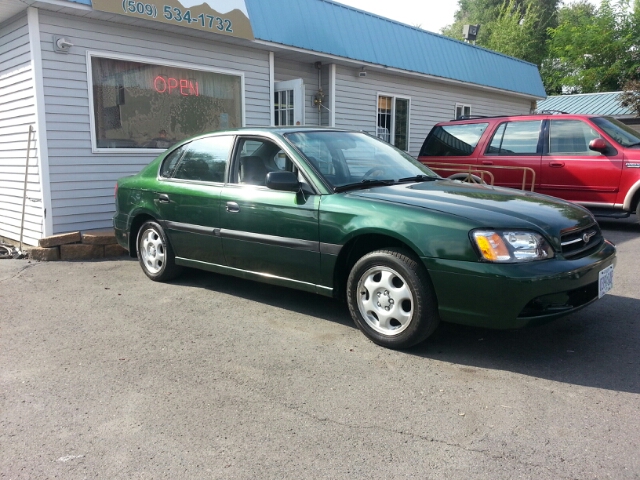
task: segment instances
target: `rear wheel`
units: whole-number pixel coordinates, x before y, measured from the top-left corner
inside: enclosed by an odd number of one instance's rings
[[[410,347],[426,339],[435,329],[439,322],[435,296],[431,282],[424,267],[402,250],[390,249],[374,251],[364,256],[354,265],[347,282],[347,298],[351,315],[359,329],[372,341],[384,347],[400,349]]]
[[[161,282],[169,280],[178,276],[183,269],[175,264],[175,258],[172,249],[162,228],[156,221],[147,221],[142,226],[139,231],[137,239],[137,251],[139,262],[144,272],[150,279]]]

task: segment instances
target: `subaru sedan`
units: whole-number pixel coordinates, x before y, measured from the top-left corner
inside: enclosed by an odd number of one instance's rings
[[[503,329],[543,323],[575,311],[599,299],[612,288],[616,249],[604,238],[592,214],[581,206],[539,194],[445,179],[400,150],[365,133],[333,129],[286,127],[243,129],[206,134],[175,144],[136,175],[117,181],[114,225],[118,242],[139,260],[142,270],[153,281],[169,281],[187,266],[346,300],[355,325],[373,342],[388,348],[406,348],[425,340],[441,321]]]

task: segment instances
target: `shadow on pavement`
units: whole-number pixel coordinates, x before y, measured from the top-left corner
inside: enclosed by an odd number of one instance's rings
[[[184,274],[172,282],[174,284],[206,289],[238,297],[305,315],[316,317],[343,325],[356,328],[349,314],[346,304],[330,298],[307,292],[246,280],[231,276],[227,276],[194,269],[187,269]]]
[[[429,340],[403,353],[471,367],[502,370],[564,383],[640,394],[640,319],[637,313],[640,309],[640,300],[607,294],[603,299],[568,317],[540,327],[503,331],[442,324]],[[355,328],[345,304],[323,296],[190,269],[176,284],[209,290],[235,296]]]
[[[543,326],[514,330],[492,330],[444,324],[425,343],[414,348],[409,353],[420,356],[472,367],[503,370],[544,379],[583,386],[635,393],[640,393],[640,354],[637,349],[640,344],[640,300],[613,295],[609,295],[594,304],[570,316]]]
[[[636,239],[640,237],[640,222],[635,215],[631,215],[629,218],[616,220],[612,219],[597,218],[599,224],[603,233],[604,237],[618,245]]]

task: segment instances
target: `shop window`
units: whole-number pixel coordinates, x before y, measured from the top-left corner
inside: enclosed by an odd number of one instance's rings
[[[391,144],[404,151],[408,151],[409,115],[409,99],[392,96],[388,96],[378,95],[377,127],[376,134],[379,138]]]
[[[460,103],[456,103],[455,108],[454,118],[459,119],[463,117],[467,117],[467,118],[471,116],[471,105],[462,104]]]
[[[242,75],[143,63],[127,60],[90,56],[91,68],[94,147],[99,151],[103,149],[167,149],[176,142],[198,134],[242,126]]]

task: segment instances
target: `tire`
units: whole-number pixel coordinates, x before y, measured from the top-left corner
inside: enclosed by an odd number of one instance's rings
[[[156,221],[147,221],[141,227],[138,233],[136,244],[137,246],[137,256],[143,271],[151,280],[161,282],[170,280],[178,276],[181,272],[182,268],[176,265],[174,253],[162,228]]]
[[[435,294],[430,280],[424,267],[402,250],[387,249],[370,252],[359,259],[353,267],[347,280],[347,301],[352,318],[360,330],[371,340],[378,345],[393,349],[402,349],[411,347],[423,341],[434,332],[439,323],[439,319]]]

